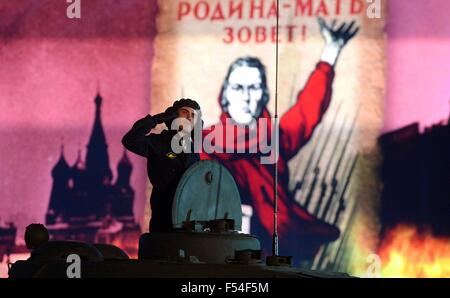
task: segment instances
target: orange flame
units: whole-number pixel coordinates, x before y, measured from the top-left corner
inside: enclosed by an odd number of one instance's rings
[[[429,232],[423,233],[419,233],[416,228],[402,225],[395,228],[389,232],[380,248],[378,253],[381,259],[381,277],[392,277],[419,278],[428,277],[433,278],[446,277],[450,277],[450,238],[439,238],[435,237]]]
[[[125,239],[122,237],[114,239],[111,244],[116,246],[124,250],[131,259],[137,259],[138,255],[138,239]]]

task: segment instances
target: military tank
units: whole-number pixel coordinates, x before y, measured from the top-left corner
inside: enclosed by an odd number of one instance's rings
[[[262,259],[260,242],[256,236],[241,232],[242,224],[241,202],[238,189],[232,175],[225,167],[214,161],[199,161],[186,171],[178,184],[174,198],[172,212],[173,231],[165,233],[146,233],[141,235],[139,242],[138,259],[130,259],[126,253],[119,248],[110,244],[93,244],[71,241],[45,241],[32,250],[30,259],[11,264],[9,271],[9,278],[46,278],[67,278],[68,256],[79,255],[81,278],[154,278],[168,277],[181,278],[263,278],[286,277],[290,278],[321,277],[349,277],[344,273],[321,272],[292,267],[292,257],[270,256],[264,263]]]

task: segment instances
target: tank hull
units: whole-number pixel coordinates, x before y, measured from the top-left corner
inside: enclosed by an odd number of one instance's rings
[[[148,260],[112,260],[110,261],[85,261],[81,263],[81,278],[231,278],[325,278],[350,277],[346,274],[340,273],[330,273],[306,270],[292,267],[279,267],[267,266],[263,264],[255,265],[231,264],[210,264],[174,262],[167,262]],[[44,264],[38,264],[27,261],[21,261],[14,264],[10,273],[10,278],[67,278],[67,269],[70,264],[61,261]]]

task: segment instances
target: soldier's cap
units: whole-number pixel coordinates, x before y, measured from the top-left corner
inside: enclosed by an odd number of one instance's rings
[[[192,108],[196,110],[200,110],[200,105],[194,100],[187,98],[183,98],[179,100],[178,100],[173,103],[172,108],[178,109],[182,107],[188,107]]]

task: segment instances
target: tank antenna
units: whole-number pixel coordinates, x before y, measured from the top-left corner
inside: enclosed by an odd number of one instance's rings
[[[274,116],[275,132],[275,154],[274,177],[274,202],[273,231],[272,252],[272,256],[278,256],[279,252],[278,229],[277,225],[278,221],[277,215],[278,211],[278,151],[279,147],[278,124],[278,82],[279,60],[278,62],[279,55],[278,50],[279,52],[279,0],[277,0],[276,19],[276,50],[275,73],[275,112]]]
[[[293,262],[292,256],[279,256],[279,249],[278,226],[277,227],[278,219],[277,215],[278,213],[278,167],[279,145],[278,115],[278,83],[279,61],[279,4],[279,0],[275,3],[277,4],[276,41],[276,66],[275,77],[276,75],[275,84],[275,111],[274,115],[275,133],[275,139],[272,141],[275,142],[274,179],[274,188],[273,221],[272,255],[266,257],[266,264],[269,266],[292,266]]]

